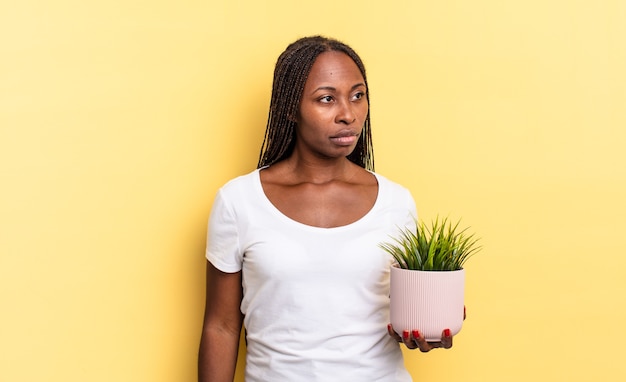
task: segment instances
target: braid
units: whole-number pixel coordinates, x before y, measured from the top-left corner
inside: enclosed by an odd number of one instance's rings
[[[358,67],[364,79],[366,87],[366,98],[368,102],[368,112],[361,135],[354,150],[347,158],[356,164],[369,170],[374,171],[374,162],[369,110],[369,91],[364,66],[360,58],[352,48],[336,40],[318,36],[301,38],[290,45],[278,58],[274,73],[271,101],[266,130],[259,157],[258,168],[271,165],[290,156],[295,144],[295,133],[296,119],[305,83],[315,60],[321,53],[328,51],[339,51],[348,55]]]

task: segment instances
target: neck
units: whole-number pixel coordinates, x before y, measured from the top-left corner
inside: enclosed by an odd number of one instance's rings
[[[346,158],[334,158],[326,160],[308,160],[297,155],[293,155],[284,161],[284,165],[299,179],[304,182],[319,184],[325,183],[336,180],[348,180],[354,176],[359,166],[353,163]]]

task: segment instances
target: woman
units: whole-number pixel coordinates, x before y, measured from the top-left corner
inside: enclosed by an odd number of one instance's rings
[[[257,170],[228,182],[217,194],[210,218],[207,252],[207,302],[199,358],[200,382],[232,381],[236,364],[241,326],[245,325],[247,345],[246,381],[411,381],[404,367],[399,341],[408,347],[428,351],[435,347],[451,347],[452,339],[445,330],[441,342],[427,343],[417,331],[403,333],[402,339],[388,324],[389,320],[389,269],[393,259],[377,246],[397,232],[398,227],[412,224],[417,211],[409,191],[374,172],[369,113],[369,96],[365,70],[360,58],[351,48],[336,40],[316,36],[301,39],[288,46],[276,63],[268,124]]]

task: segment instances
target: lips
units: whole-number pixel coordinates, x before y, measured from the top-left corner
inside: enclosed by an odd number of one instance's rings
[[[338,145],[344,146],[348,146],[353,144],[358,140],[359,134],[353,131],[347,130],[343,130],[345,131],[341,131],[335,135],[330,137],[330,140],[334,143]]]

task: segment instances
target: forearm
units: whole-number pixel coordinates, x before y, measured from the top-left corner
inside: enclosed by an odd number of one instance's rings
[[[198,370],[199,382],[233,382],[237,361],[239,342],[243,319],[240,309],[243,294],[241,272],[227,273],[220,271],[207,261],[207,282],[206,307],[200,344],[198,364]]]
[[[198,382],[232,382],[234,378],[238,354],[239,342],[239,332],[234,331],[206,328],[203,332],[200,345],[198,364]]]

